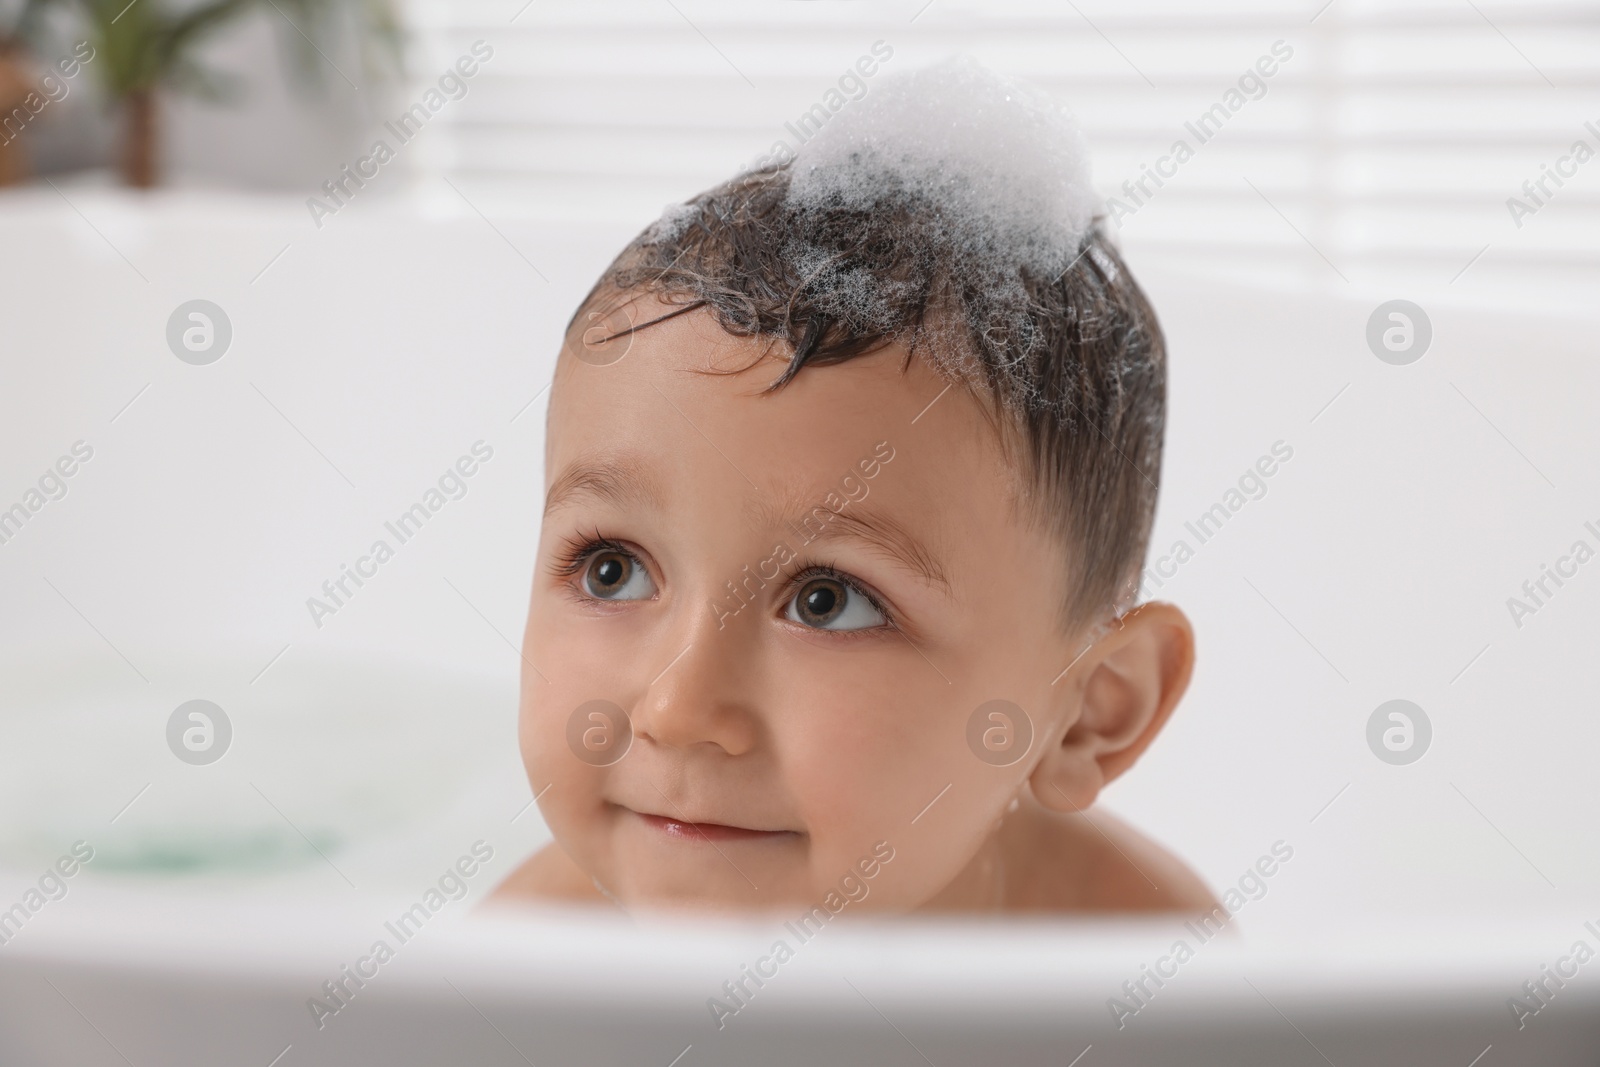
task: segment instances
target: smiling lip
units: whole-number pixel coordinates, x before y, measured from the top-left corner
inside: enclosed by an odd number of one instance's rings
[[[645,824],[667,837],[676,840],[708,842],[776,840],[782,838],[795,836],[795,832],[785,830],[773,831],[759,830],[714,823],[697,823],[640,812],[634,812]]]

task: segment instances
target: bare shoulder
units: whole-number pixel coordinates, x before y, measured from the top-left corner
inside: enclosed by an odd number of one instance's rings
[[[1110,813],[1098,809],[1091,813],[1061,814],[1037,812],[1010,831],[1008,849],[1024,873],[1011,893],[1013,910],[1147,913],[1208,911],[1218,905],[1214,894],[1188,865],[1169,850]]]
[[[550,842],[517,867],[484,901],[484,906],[489,907],[559,901],[589,903],[608,903],[593,883],[559,846]]]

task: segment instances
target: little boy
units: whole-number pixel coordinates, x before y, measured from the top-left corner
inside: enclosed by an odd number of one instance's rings
[[[554,839],[498,888],[496,900],[610,900],[623,907],[856,911],[1146,911],[1213,907],[1212,895],[1179,861],[1108,814],[1083,811],[1152,744],[1186,688],[1194,659],[1192,628],[1175,606],[1132,602],[1153,518],[1164,421],[1165,351],[1154,313],[1097,224],[1081,134],[1050,100],[965,61],[879,82],[785,161],[744,174],[670,211],[622,252],[578,309],[557,366],[548,415],[545,511],[524,644],[520,739],[529,778]]]

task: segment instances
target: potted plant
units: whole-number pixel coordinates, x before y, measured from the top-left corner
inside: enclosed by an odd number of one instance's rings
[[[401,33],[391,0],[210,0],[177,8],[167,0],[27,0],[27,8],[68,7],[86,24],[83,31],[98,55],[93,67],[109,103],[121,116],[120,174],[129,186],[149,188],[159,181],[160,98],[164,91],[188,92],[212,99],[225,99],[236,92],[235,80],[202,66],[196,54],[206,38],[256,9],[266,10],[286,23],[282,37],[290,42],[302,80],[319,84],[323,76],[317,64],[325,61],[318,39],[330,48],[341,29],[352,25],[359,38],[365,70],[376,70],[375,57],[398,66]]]
[[[20,139],[23,122],[7,123],[15,109],[22,108],[29,93],[34,91],[32,66],[27,41],[39,5],[38,0],[27,0],[13,19],[0,19],[0,186],[18,183],[28,177],[30,172],[25,146]]]

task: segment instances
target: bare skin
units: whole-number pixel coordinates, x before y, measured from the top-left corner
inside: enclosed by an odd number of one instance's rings
[[[1069,579],[1065,545],[1020,517],[1018,497],[1028,491],[980,399],[895,347],[837,366],[807,368],[781,391],[763,394],[785,360],[762,342],[728,336],[703,309],[666,319],[624,339],[586,345],[580,324],[562,356],[551,401],[546,456],[547,501],[525,635],[520,736],[525,766],[554,839],[495,890],[493,902],[608,901],[629,910],[678,909],[731,913],[802,908],[847,898],[855,912],[1132,912],[1208,910],[1216,901],[1180,860],[1104,811],[1084,814],[1106,784],[1128,770],[1160,732],[1187,685],[1195,657],[1192,628],[1177,607],[1156,603],[1064,631],[1058,613]],[[627,312],[642,323],[675,309],[643,296]]]
[[[1004,821],[998,841],[1003,864],[1016,874],[1005,880],[1001,894],[989,910],[1011,913],[1040,912],[1114,913],[1165,912],[1208,913],[1218,906],[1209,889],[1181,860],[1116,817],[1102,811],[1093,815],[1053,813],[1035,806],[1029,812],[1012,814]],[[543,899],[568,903],[614,905],[555,842],[538,850],[497,887],[485,903],[523,905]],[[923,906],[925,912],[981,911],[935,900]],[[978,858],[957,882],[986,880]]]

